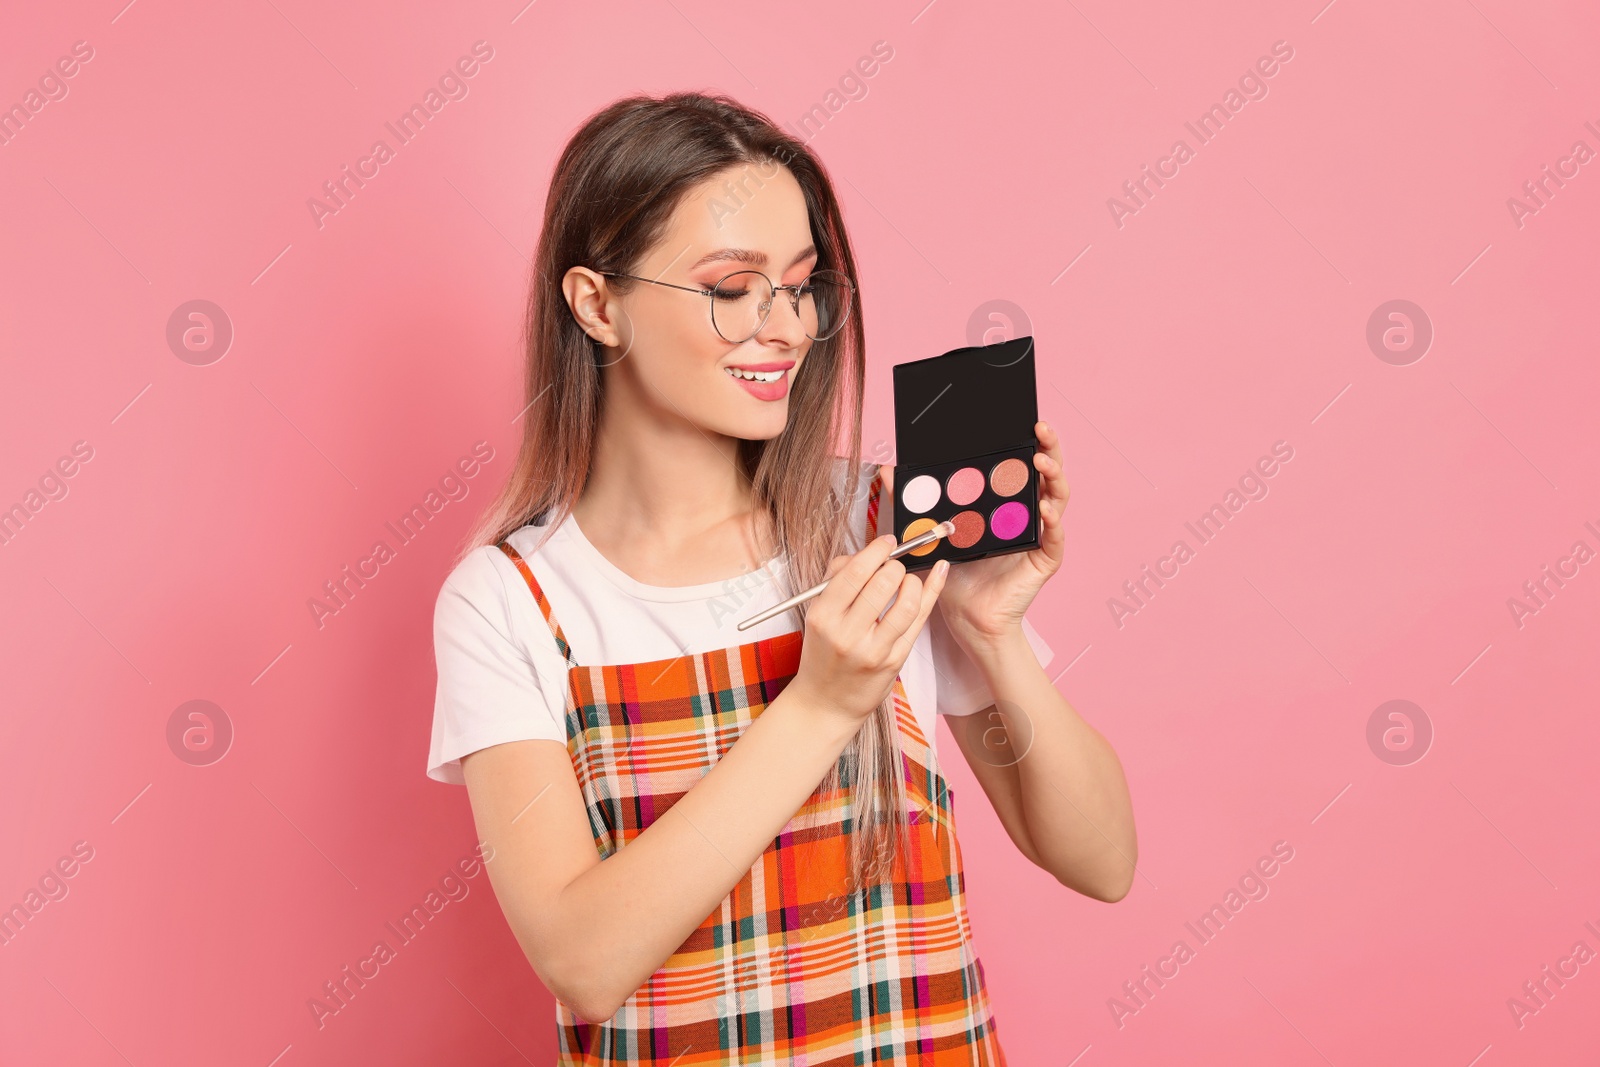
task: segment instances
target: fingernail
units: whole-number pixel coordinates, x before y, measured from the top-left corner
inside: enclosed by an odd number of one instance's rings
[[[939,576],[943,577],[949,568],[949,560],[940,560],[935,564],[935,568]]]

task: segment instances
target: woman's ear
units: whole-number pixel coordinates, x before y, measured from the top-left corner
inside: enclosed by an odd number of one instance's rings
[[[617,345],[617,332],[608,310],[610,296],[605,277],[585,267],[573,266],[565,275],[562,282],[563,294],[575,320],[592,340],[609,347]]]

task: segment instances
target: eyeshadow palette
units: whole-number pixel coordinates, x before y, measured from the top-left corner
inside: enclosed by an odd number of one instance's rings
[[[1037,394],[1033,339],[1029,336],[987,346],[968,347],[893,367],[896,449],[893,512],[894,531],[901,543],[949,519],[955,526],[954,535],[899,557],[908,570],[920,571],[943,559],[960,562],[1034,548],[1039,545],[1038,474],[1031,459],[1036,451]]]

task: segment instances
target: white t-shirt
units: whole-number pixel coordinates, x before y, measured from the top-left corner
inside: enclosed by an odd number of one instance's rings
[[[545,739],[566,744],[565,703],[569,667],[523,576],[502,550],[486,544],[475,549],[447,577],[435,602],[434,635],[438,679],[427,775],[442,782],[463,784],[460,758],[482,748],[518,740]],[[650,586],[635,580],[604,558],[569,515],[541,545],[547,528],[528,524],[507,536],[540,585],[580,666],[647,662],[735,646],[799,630],[798,616],[790,610],[742,632],[736,623],[787,598],[781,583],[784,561],[776,558],[760,570],[723,581],[680,587]],[[991,705],[994,699],[981,671],[953,637],[936,606],[900,672],[909,702],[929,746],[936,745],[935,714],[967,715]],[[852,552],[865,543],[866,473],[848,519]],[[1048,665],[1054,654],[1025,618],[1022,628],[1041,665]],[[836,465],[835,484],[843,498],[848,467],[842,457]],[[882,494],[879,519],[885,529],[890,501]]]

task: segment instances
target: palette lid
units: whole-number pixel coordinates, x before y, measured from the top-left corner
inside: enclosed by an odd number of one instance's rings
[[[1034,430],[1038,417],[1033,337],[1027,336],[992,345],[958,348],[942,355],[895,365],[892,369],[897,463],[903,467],[966,460],[995,452],[1037,443]]]

